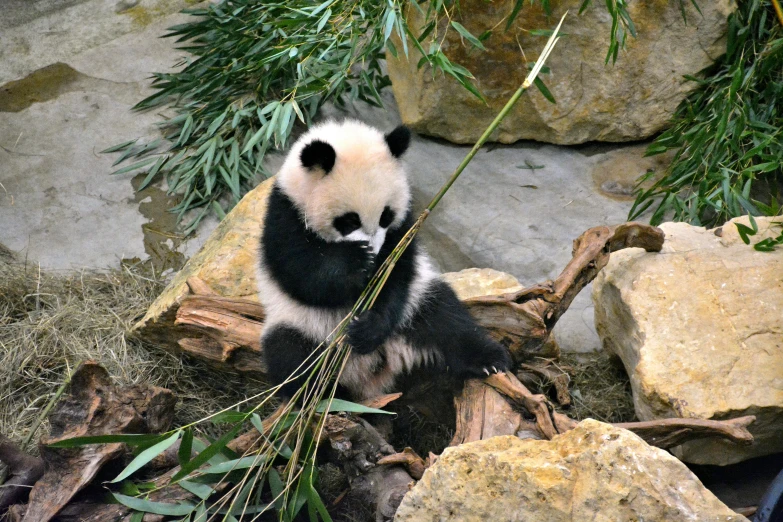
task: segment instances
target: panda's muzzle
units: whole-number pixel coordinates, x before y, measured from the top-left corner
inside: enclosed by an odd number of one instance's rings
[[[344,240],[349,241],[365,241],[370,244],[374,254],[378,254],[385,241],[387,229],[379,227],[372,235],[367,233],[363,229],[359,229],[352,232],[344,237]]]

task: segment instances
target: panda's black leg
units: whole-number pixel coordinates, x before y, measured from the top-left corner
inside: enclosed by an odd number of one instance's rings
[[[318,344],[305,336],[296,329],[282,325],[273,327],[264,334],[262,338],[263,353],[268,375],[273,384],[278,385],[288,380],[295,372],[304,374],[295,378],[283,385],[279,392],[279,396],[289,400],[304,384],[307,374],[307,363],[303,364],[311,353],[316,350]]]
[[[491,339],[485,330],[477,324],[451,288],[445,282],[434,282],[428,290],[428,296],[414,317],[405,334],[414,346],[435,346],[442,355],[448,372],[461,379],[472,377],[484,377],[492,373],[510,370],[512,363],[508,349]]]
[[[493,373],[508,371],[512,365],[511,357],[507,349],[503,346],[491,339],[485,331],[476,325],[475,329],[465,330],[458,342],[453,345],[451,350],[444,353],[449,372],[461,378],[480,377],[485,377]]]

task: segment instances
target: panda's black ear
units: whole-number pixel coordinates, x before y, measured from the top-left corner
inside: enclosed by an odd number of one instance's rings
[[[405,125],[400,125],[392,131],[385,135],[385,140],[393,156],[397,158],[401,157],[408,147],[409,146],[411,134],[409,129]]]
[[[321,168],[327,175],[332,169],[336,160],[336,153],[333,147],[324,141],[318,140],[314,140],[303,148],[300,157],[302,163],[305,168],[310,169],[317,166]]]

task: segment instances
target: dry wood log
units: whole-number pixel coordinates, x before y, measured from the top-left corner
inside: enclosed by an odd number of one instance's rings
[[[745,517],[749,518],[756,514],[758,510],[758,506],[750,506],[748,507],[732,508],[734,512]]]
[[[545,438],[550,439],[559,433],[553,417],[554,409],[544,395],[536,394],[531,393],[513,374],[499,373],[488,377],[483,381],[491,386],[516,403],[522,406],[535,417],[538,430]]]
[[[545,397],[531,393],[511,374],[497,374],[480,381],[468,381],[463,394],[455,398],[457,413],[457,431],[451,445],[485,439],[497,435],[520,435],[520,429],[524,438],[551,438],[550,433],[562,433],[575,427],[578,423],[569,417],[552,410]],[[742,444],[749,444],[754,440],[747,428],[755,419],[752,415],[722,421],[694,419],[666,419],[642,422],[620,423],[614,425],[634,432],[652,446],[667,449],[691,440],[716,437]],[[524,415],[511,408],[501,394],[536,416],[536,423],[525,421]]]
[[[348,477],[350,489],[346,496],[349,501],[359,503],[366,506],[373,506],[377,521],[391,521],[403,497],[415,482],[403,465],[377,465],[384,456],[394,455],[395,451],[371,425],[362,419],[358,419],[333,415],[329,415],[325,423],[324,432],[329,442],[330,453],[329,458],[332,462],[338,463]]]
[[[610,253],[624,248],[641,247],[648,251],[660,251],[664,240],[664,234],[660,229],[639,223],[627,223],[612,227],[601,226],[589,229],[574,241],[572,259],[556,279],[511,293],[497,296],[474,297],[464,301],[473,315],[484,326],[496,332],[505,332],[507,345],[518,362],[525,362],[539,351],[541,346],[547,341],[556,322],[568,308],[576,295],[589,283],[608,262]]]
[[[30,491],[30,487],[38,481],[44,472],[44,464],[42,459],[27,454],[18,446],[5,436],[0,435],[0,461],[7,465],[9,470],[9,475],[0,488],[0,514],[6,511],[8,507],[24,500]]]
[[[70,392],[59,401],[50,417],[51,431],[50,435],[41,439],[40,448],[46,471],[31,490],[29,502],[22,520],[26,522],[46,522],[58,513],[78,491],[91,482],[104,463],[120,455],[125,451],[123,444],[116,443],[84,446],[76,448],[54,448],[47,446],[58,441],[81,436],[128,433],[149,433],[152,427],[156,430],[166,429],[172,421],[175,400],[170,391],[160,388],[136,386],[118,390],[112,383],[106,370],[94,362],[89,361],[82,364],[74,373],[69,388]]]
[[[406,447],[402,452],[397,453],[383,457],[377,461],[377,465],[382,466],[399,464],[404,466],[413,479],[420,480],[425,470],[428,465],[426,461],[422,458],[410,447]]]
[[[264,373],[265,369],[262,362],[260,341],[264,315],[263,309],[260,304],[241,299],[223,297],[212,295],[193,295],[184,298],[176,314],[175,325],[183,327],[183,335],[178,342],[183,351],[215,365],[242,372],[257,373]],[[206,285],[196,278],[191,278],[188,282],[190,289],[198,288],[201,292]]]
[[[517,378],[527,387],[534,386],[540,389],[549,385],[554,386],[557,403],[563,406],[567,406],[571,404],[571,398],[568,386],[571,380],[570,376],[561,368],[554,365],[552,359],[542,359],[529,364],[524,363],[520,365],[516,373]]]
[[[505,397],[480,380],[471,380],[466,382],[461,394],[454,398],[456,410],[456,426],[455,433],[450,445],[455,446],[463,443],[486,439],[501,435],[514,435],[524,438],[542,438],[541,434],[534,423],[527,420],[519,413]]]
[[[674,447],[688,441],[705,437],[723,438],[738,444],[750,445],[753,441],[753,436],[746,428],[756,420],[755,416],[744,416],[723,421],[682,418],[676,418],[628,423],[619,423],[614,425],[632,431],[651,445],[664,448]]]

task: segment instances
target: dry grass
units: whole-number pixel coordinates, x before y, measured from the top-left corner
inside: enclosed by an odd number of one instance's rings
[[[559,362],[570,376],[571,382],[569,387],[573,403],[571,407],[560,411],[580,421],[586,418],[591,418],[609,423],[630,422],[638,420],[635,415],[629,378],[618,358],[605,352],[598,352],[587,354],[563,353]]]
[[[174,391],[178,398],[176,424],[190,422],[214,412],[258,391],[263,385],[235,375],[220,373],[194,360],[179,358],[125,335],[164,287],[165,281],[148,266],[126,264],[116,270],[49,273],[40,271],[38,267],[14,262],[6,249],[0,251],[0,433],[18,441],[24,440],[66,377],[82,360],[93,359],[102,364],[120,385],[143,383],[166,387]],[[48,429],[45,424],[35,431],[33,442]]]

